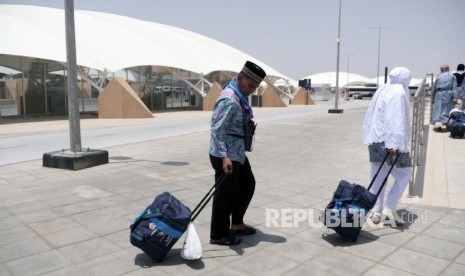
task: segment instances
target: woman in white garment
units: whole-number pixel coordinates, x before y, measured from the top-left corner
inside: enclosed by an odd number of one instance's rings
[[[398,214],[396,210],[399,201],[403,193],[409,182],[412,172],[412,165],[409,151],[411,135],[411,126],[409,100],[409,83],[412,77],[411,73],[407,68],[401,67],[396,67],[389,74],[389,81],[378,89],[375,93],[365,116],[363,128],[363,142],[368,146],[371,165],[371,176],[373,177],[380,166],[382,161],[389,151],[390,155],[380,172],[378,177],[370,190],[373,194],[377,192],[396,155],[400,154],[398,159],[391,173],[395,181],[389,192],[385,202],[384,197],[384,187],[373,209],[373,213],[371,218],[374,223],[378,223],[383,219],[388,218],[400,224],[404,223],[402,219]]]

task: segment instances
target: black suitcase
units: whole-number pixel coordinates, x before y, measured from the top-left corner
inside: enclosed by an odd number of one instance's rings
[[[464,112],[460,110],[452,110],[450,113],[448,121],[446,125],[447,129],[450,131],[450,136],[453,138],[457,137],[462,139],[465,135],[465,112]]]
[[[367,216],[375,204],[399,156],[398,154],[384,179],[384,180],[377,194],[373,194],[369,191],[384,164],[389,156],[389,151],[385,157],[380,167],[374,176],[368,188],[362,186],[354,183],[352,184],[345,180],[341,180],[330,202],[320,214],[320,221],[329,228],[335,230],[335,232],[349,239],[354,242],[357,240]]]
[[[200,213],[213,196],[216,191],[212,193],[212,191],[220,186],[226,177],[226,174],[216,182],[192,212],[189,208],[171,194],[167,192],[158,195],[150,205],[134,219],[130,226],[130,243],[134,246],[139,248],[154,260],[161,263],[169,251],[186,230],[188,226]]]
[[[451,137],[454,138],[458,137],[459,138],[463,138],[465,135],[465,123],[459,122],[452,122],[448,127]]]

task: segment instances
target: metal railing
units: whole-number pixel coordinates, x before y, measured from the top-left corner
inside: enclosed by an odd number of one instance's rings
[[[427,127],[425,124],[425,112],[427,104],[427,99],[429,96],[429,92],[432,86],[433,74],[427,74],[418,88],[416,92],[413,97],[412,131],[411,150],[410,152],[412,164],[412,174],[409,185],[409,196],[415,196],[415,185],[417,180],[418,172],[417,167],[425,164],[420,161],[424,161],[424,158],[420,159],[421,156],[425,156],[426,149],[425,140],[425,130]]]

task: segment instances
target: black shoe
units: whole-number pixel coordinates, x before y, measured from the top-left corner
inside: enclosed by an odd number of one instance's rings
[[[210,239],[210,244],[222,245],[226,246],[230,246],[237,245],[241,243],[241,239],[236,237],[230,236],[224,238],[216,240],[214,239]]]
[[[256,233],[256,229],[251,226],[245,225],[246,226],[242,229],[238,230],[232,230],[231,228],[230,233],[232,235],[252,235]]]

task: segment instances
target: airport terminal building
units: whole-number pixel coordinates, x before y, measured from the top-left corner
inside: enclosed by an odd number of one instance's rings
[[[236,76],[246,60],[252,60],[264,68],[267,73],[267,77],[259,88],[258,93],[270,88],[275,96],[287,104],[294,96],[296,82],[260,61],[234,48],[199,34],[171,26],[136,19],[118,15],[90,11],[76,10],[74,14],[75,22],[79,111],[98,113],[98,98],[113,78],[123,78],[138,97],[150,111],[193,109],[204,109],[204,100],[211,89],[223,86]],[[0,29],[2,40],[0,44],[0,116],[42,116],[67,113],[68,107],[66,81],[67,71],[66,56],[65,11],[60,9],[22,5],[0,5],[0,25],[9,27]]]

